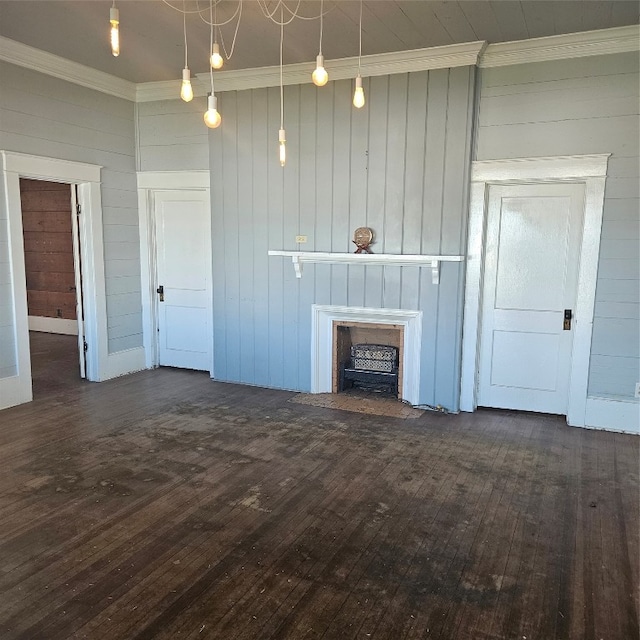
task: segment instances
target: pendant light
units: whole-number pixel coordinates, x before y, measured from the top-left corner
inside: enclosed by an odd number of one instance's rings
[[[321,0],[320,17],[320,34],[319,53],[316,60],[316,68],[312,74],[312,80],[315,85],[320,87],[325,85],[328,81],[328,74],[324,66],[324,58],[322,52],[323,26],[323,4],[324,0]]]
[[[280,38],[280,118],[279,141],[279,157],[280,165],[284,168],[286,161],[286,135],[284,127],[284,113],[283,90],[283,44],[284,26],[282,5],[280,6],[281,14],[280,27],[281,31]]]
[[[211,52],[210,63],[211,67],[216,70],[221,69],[224,63],[224,59],[220,53],[220,49],[217,40],[217,5],[219,0],[215,0],[215,36],[213,44],[211,48]]]
[[[110,36],[111,52],[114,57],[118,56],[120,52],[119,29],[119,10],[115,7],[115,0],[110,10],[110,23],[111,27],[110,32]]]
[[[204,115],[204,121],[207,127],[212,128],[217,128],[221,123],[221,117],[217,109],[217,98],[214,92],[213,67],[212,65],[210,68],[210,74],[211,92],[208,96],[207,101],[207,109]],[[210,48],[213,52],[213,32],[214,30],[212,18],[212,4],[213,0],[210,0],[210,20],[211,24],[210,29]]]
[[[353,105],[357,108],[362,108],[365,103],[364,91],[362,86],[361,67],[362,43],[362,12],[363,0],[360,0],[359,36],[358,72],[358,74],[355,80],[355,89],[353,99]]]
[[[183,28],[184,36],[185,58],[185,66],[182,73],[182,82],[180,94],[181,99],[186,102],[190,102],[193,98],[193,91],[190,79],[190,71],[188,67],[188,51],[187,42],[186,19],[186,2],[183,0]]]

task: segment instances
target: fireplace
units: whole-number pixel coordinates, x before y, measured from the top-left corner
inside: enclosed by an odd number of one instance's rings
[[[325,305],[312,305],[312,379],[311,392],[316,393],[337,393],[339,384],[339,364],[346,359],[347,353],[354,344],[371,344],[392,346],[398,349],[398,397],[414,404],[419,404],[420,366],[420,358],[422,331],[422,311],[333,306]]]
[[[333,320],[332,369],[332,393],[339,393],[354,387],[380,392],[386,392],[397,397],[402,384],[402,357],[404,346],[404,327],[400,325],[355,322],[340,320]]]

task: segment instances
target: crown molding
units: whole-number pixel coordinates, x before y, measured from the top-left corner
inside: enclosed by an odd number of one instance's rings
[[[89,67],[43,51],[7,38],[0,35],[0,60],[33,70],[95,90],[134,102],[136,93],[135,84]]]
[[[364,77],[476,65],[485,68],[636,51],[640,51],[640,25],[621,27],[488,45],[483,41],[364,56],[361,63],[361,72]],[[179,96],[180,79],[136,84],[66,59],[0,36],[0,60],[39,72],[120,98],[138,102],[175,99]],[[220,92],[278,86],[280,81],[280,67],[274,66],[232,71],[222,71],[215,74],[216,90]],[[358,57],[324,61],[332,80],[353,78],[358,62]],[[312,61],[284,66],[283,81],[287,85],[308,83],[313,65]],[[194,96],[204,96],[208,93],[209,75],[205,73],[192,77]]]
[[[475,42],[420,49],[363,56],[361,60],[361,75],[365,77],[476,65],[486,44],[483,40]],[[271,66],[233,71],[220,71],[215,73],[215,84],[216,92],[232,91],[280,86],[280,66]],[[175,99],[179,94],[180,80],[172,81],[143,83],[136,85],[136,102]],[[325,60],[325,67],[329,73],[331,80],[349,79],[355,76],[358,65],[358,57]],[[287,65],[283,69],[283,84],[290,85],[309,83],[314,61]],[[191,81],[195,96],[205,96],[209,89],[209,73],[196,75]]]
[[[526,40],[491,44],[487,46],[478,65],[483,68],[505,66],[535,62],[541,62],[598,55],[632,52],[640,50],[640,25],[636,25],[538,38]]]

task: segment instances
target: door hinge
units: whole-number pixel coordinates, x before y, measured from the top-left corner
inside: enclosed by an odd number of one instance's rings
[[[76,214],[79,215],[80,215],[82,211],[81,210],[81,205],[78,203],[76,203]]]
[[[88,344],[85,339],[83,342],[83,349],[85,353],[88,351]]]

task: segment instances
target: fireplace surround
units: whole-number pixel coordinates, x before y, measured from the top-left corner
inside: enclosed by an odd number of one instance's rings
[[[330,393],[335,391],[334,382],[334,323],[360,324],[369,326],[374,325],[384,328],[393,325],[401,328],[402,341],[401,350],[402,380],[399,384],[398,397],[414,405],[420,404],[419,396],[420,380],[420,359],[422,336],[422,311],[411,310],[351,307],[327,305],[312,305],[311,362],[311,393]]]

